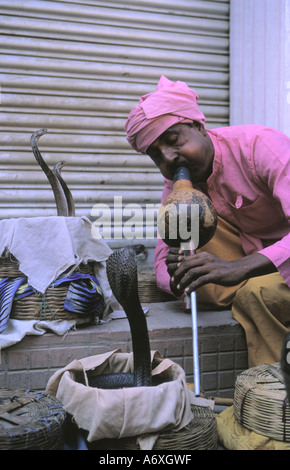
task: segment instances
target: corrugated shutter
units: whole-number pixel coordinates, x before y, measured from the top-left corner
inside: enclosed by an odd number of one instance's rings
[[[51,167],[60,159],[67,162],[62,174],[71,188],[77,207],[77,215],[91,216],[92,207],[101,202],[113,206],[114,197],[122,196],[123,204],[134,203],[143,205],[159,203],[163,183],[161,176],[148,157],[138,155],[130,148],[125,139],[124,124],[128,114],[141,95],[155,89],[157,81],[162,74],[173,80],[184,80],[198,92],[200,107],[206,115],[208,128],[228,125],[228,87],[229,59],[228,55],[229,1],[152,0],[102,1],[71,1],[1,0],[1,106],[1,127],[0,218],[56,215],[52,191],[45,176],[36,163],[29,144],[32,131],[44,127],[49,132],[40,139],[40,148],[44,158]]]

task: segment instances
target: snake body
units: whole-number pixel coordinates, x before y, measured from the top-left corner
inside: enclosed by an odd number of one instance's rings
[[[75,206],[73,198],[71,192],[68,187],[61,174],[61,171],[63,167],[66,163],[65,161],[61,161],[57,163],[56,163],[53,169],[53,172],[56,176],[57,177],[62,189],[62,193],[63,193],[62,197],[64,197],[66,201],[67,207],[68,216],[75,216]]]
[[[133,365],[134,369],[133,373],[107,374],[106,375],[94,376],[89,379],[89,385],[93,387],[104,388],[114,388],[149,386],[152,385],[150,345],[145,315],[141,306],[138,293],[137,265],[136,258],[136,254],[145,248],[141,245],[123,248],[113,252],[107,260],[107,275],[112,290],[117,300],[123,308],[127,316],[131,331],[133,355]]]
[[[47,132],[47,129],[39,129],[32,134],[30,142],[32,149],[34,155],[38,163],[46,175],[51,186],[53,191],[57,207],[57,215],[66,217],[69,215],[68,206],[63,189],[59,180],[57,176],[49,167],[44,160],[38,148],[37,144],[40,137]]]

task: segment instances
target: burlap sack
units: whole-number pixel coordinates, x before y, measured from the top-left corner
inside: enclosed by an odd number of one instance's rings
[[[133,354],[125,353],[118,349],[107,353],[74,361],[53,375],[48,382],[46,391],[50,395],[57,398],[63,405],[64,409],[73,416],[78,427],[88,431],[88,442],[106,438],[118,438],[134,436],[140,436],[144,434],[153,433],[157,438],[160,431],[172,429],[177,431],[187,425],[192,419],[191,404],[195,403],[204,406],[209,406],[208,401],[196,398],[186,385],[185,374],[180,366],[168,359],[163,359],[158,352],[151,352],[151,358],[160,361],[153,371],[153,375],[165,374],[172,380],[153,387],[143,387],[108,390],[88,387],[88,375],[117,372],[132,372],[133,364]]]

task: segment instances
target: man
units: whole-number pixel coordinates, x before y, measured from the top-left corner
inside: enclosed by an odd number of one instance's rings
[[[172,179],[178,166],[183,163],[189,168],[192,182],[196,188],[205,191],[211,199],[219,216],[217,231],[212,240],[194,255],[186,256],[179,250],[168,248],[162,240],[158,240],[155,255],[155,269],[157,283],[161,288],[178,296],[184,291],[196,290],[200,303],[204,300],[216,307],[232,306],[233,317],[243,326],[246,334],[250,367],[266,362],[272,363],[280,360],[281,346],[290,324],[290,139],[278,130],[256,125],[227,127],[208,130],[204,128],[205,118],[197,105],[198,95],[183,82],[173,82],[162,76],[155,92],[144,95],[130,113],[125,127],[128,141],[136,151],[148,154],[161,171],[165,181],[162,202],[172,190]]]

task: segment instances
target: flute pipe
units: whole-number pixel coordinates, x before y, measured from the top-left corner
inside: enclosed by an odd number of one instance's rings
[[[193,365],[194,387],[194,392],[195,396],[200,396],[200,380],[199,359],[198,336],[197,311],[196,292],[192,291],[190,294],[186,294],[186,304],[191,311],[192,329],[192,337],[193,359]],[[194,246],[192,241],[181,244],[181,248],[185,250],[185,255],[194,254],[195,252]]]
[[[185,251],[184,252],[185,256],[196,253],[195,252],[193,242],[192,240],[188,240],[190,241],[182,242],[181,241],[180,248]],[[190,296],[189,294],[185,294],[183,299],[184,307],[185,310],[189,310],[191,307]]]
[[[196,305],[196,294],[194,290],[190,295],[191,311],[192,324],[193,346],[193,358],[194,380],[194,392],[195,396],[200,396],[200,380],[199,359],[198,336],[197,314]]]

